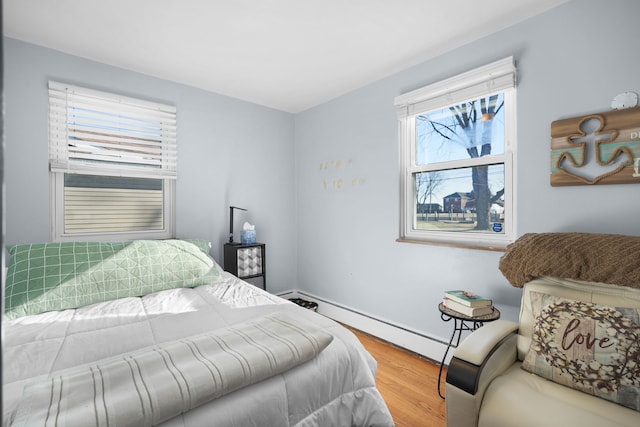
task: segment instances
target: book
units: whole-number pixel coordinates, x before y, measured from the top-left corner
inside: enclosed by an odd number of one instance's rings
[[[445,292],[445,297],[451,300],[455,301],[468,307],[484,307],[492,305],[492,300],[463,290],[454,290]]]
[[[494,309],[493,306],[471,307],[461,304],[456,301],[449,299],[445,297],[443,300],[443,305],[447,308],[465,315],[470,317],[474,317],[481,316],[493,313]]]

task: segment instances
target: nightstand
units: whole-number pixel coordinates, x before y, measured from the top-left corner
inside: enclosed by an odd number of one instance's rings
[[[266,290],[266,272],[265,249],[265,244],[260,243],[246,244],[226,243],[224,246],[224,270],[235,275],[239,278],[259,287]]]

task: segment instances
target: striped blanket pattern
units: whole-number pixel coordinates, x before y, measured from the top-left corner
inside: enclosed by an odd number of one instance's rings
[[[160,423],[223,395],[278,374],[313,358],[332,341],[333,336],[319,329],[302,325],[283,314],[273,314],[230,327],[156,346],[89,365],[70,369],[26,387],[13,426],[151,426]]]

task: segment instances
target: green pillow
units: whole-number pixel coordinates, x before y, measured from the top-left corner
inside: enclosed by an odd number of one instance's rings
[[[218,266],[208,254],[208,242],[201,240],[140,240],[128,242],[67,242],[13,245],[7,248],[10,256],[5,288],[5,319],[9,319],[48,311],[75,308],[107,300],[143,295],[172,288],[191,287],[218,282],[220,278]]]

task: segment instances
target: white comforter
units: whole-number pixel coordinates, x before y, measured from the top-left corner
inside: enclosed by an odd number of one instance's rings
[[[126,298],[92,305],[83,308],[23,317],[4,323],[3,412],[3,425],[8,426],[13,420],[25,386],[74,366],[90,364],[99,360],[222,328],[272,313],[283,312],[292,318],[315,325],[335,336],[333,341],[313,359],[292,369],[226,395],[165,422],[163,426],[201,427],[206,426],[390,426],[393,422],[385,404],[375,387],[375,362],[350,332],[334,322],[228,275],[223,282],[191,289],[174,289],[136,298]]]

